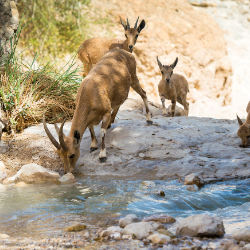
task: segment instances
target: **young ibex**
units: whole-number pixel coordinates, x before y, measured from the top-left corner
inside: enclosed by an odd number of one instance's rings
[[[248,114],[245,123],[243,123],[241,119],[240,119],[237,114],[237,118],[239,126],[240,126],[238,131],[237,134],[240,138],[242,140],[242,144],[241,147],[246,147],[248,142],[248,140],[250,137],[250,102],[249,102],[246,109],[246,110]]]
[[[100,162],[105,162],[107,158],[106,157],[105,138],[107,128],[113,123],[119,108],[124,102],[127,99],[130,87],[131,87],[140,95],[144,102],[146,110],[146,120],[148,124],[152,124],[151,118],[151,114],[149,111],[146,93],[141,87],[136,74],[136,62],[134,57],[132,54],[120,49],[114,49],[105,54],[94,67],[88,75],[82,82],[76,96],[76,107],[73,118],[70,132],[67,138],[63,133],[63,128],[66,118],[59,128],[55,125],[59,138],[59,144],[49,131],[45,122],[45,117],[43,120],[44,128],[49,138],[56,148],[64,163],[64,171],[65,173],[73,171],[77,160],[80,155],[80,144],[83,134],[88,127],[91,135],[91,143],[90,152],[91,152],[97,149],[97,142],[93,127],[94,125],[98,125],[102,120],[101,130],[100,132],[101,138],[101,150],[99,156]]]
[[[121,23],[125,30],[125,34],[126,40],[111,39],[105,38],[101,38],[97,37],[86,40],[82,43],[78,52],[78,58],[82,61],[84,69],[83,75],[86,76],[92,68],[101,58],[106,52],[115,48],[119,48],[127,51],[132,53],[134,46],[141,31],[145,26],[145,22],[143,19],[138,27],[137,27],[139,16],[136,22],[134,28],[130,28],[130,24],[127,18],[127,23],[120,18]]]
[[[178,58],[176,58],[175,62],[172,64],[168,66],[169,65],[162,65],[157,56],[157,61],[162,74],[162,79],[159,84],[158,87],[159,96],[160,96],[162,103],[162,113],[163,115],[167,115],[166,109],[165,106],[165,99],[171,100],[172,104],[171,109],[171,116],[174,117],[175,113],[175,111],[176,101],[183,105],[187,116],[188,116],[189,110],[189,104],[187,101],[187,92],[189,92],[189,88],[187,80],[181,75],[177,74],[173,74],[173,70],[177,64],[178,60]]]

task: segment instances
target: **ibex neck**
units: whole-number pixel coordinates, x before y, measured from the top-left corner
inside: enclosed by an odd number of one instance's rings
[[[129,51],[127,40],[124,40],[123,45],[123,50],[130,52],[130,49]]]

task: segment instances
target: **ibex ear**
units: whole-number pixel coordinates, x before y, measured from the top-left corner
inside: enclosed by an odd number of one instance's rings
[[[127,30],[127,26],[126,22],[121,19],[121,16],[120,19],[121,23],[125,30],[126,31]]]
[[[79,131],[77,130],[75,130],[74,133],[74,144],[78,145],[80,142],[80,138],[81,136]]]
[[[157,55],[157,60],[159,68],[161,69],[162,67],[162,65],[158,58],[158,57]]]
[[[174,63],[170,65],[170,66],[173,70],[176,66],[178,62],[178,57],[177,57]]]
[[[142,32],[140,31],[145,27],[145,23],[146,24],[144,19],[143,19],[140,24],[138,28],[137,29],[138,33]]]
[[[237,114],[236,113],[237,117],[237,118],[239,126],[243,125],[243,123],[241,119],[239,118]]]

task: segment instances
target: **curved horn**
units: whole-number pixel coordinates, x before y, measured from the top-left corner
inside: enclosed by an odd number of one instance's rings
[[[241,119],[239,118],[237,114],[236,113],[237,117],[237,118],[239,126],[243,125],[243,123]]]
[[[130,29],[130,23],[129,25],[128,17],[127,19],[127,28]]]
[[[67,116],[62,123],[60,127],[59,134],[59,139],[60,145],[65,152],[66,150],[67,152],[68,148],[65,143],[63,136],[63,128],[65,121],[66,123],[67,118]]]
[[[160,68],[162,67],[162,65],[158,58],[158,55],[157,57],[157,61]]]
[[[137,25],[139,18],[139,16],[135,24],[134,29],[137,29]]]
[[[60,145],[52,135],[49,130],[46,124],[45,118],[45,114],[43,114],[43,123],[45,131],[50,140],[55,147],[59,150],[61,149],[61,146]]]

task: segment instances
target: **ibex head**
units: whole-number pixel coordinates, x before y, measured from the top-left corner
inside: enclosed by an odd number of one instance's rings
[[[136,43],[138,37],[141,31],[145,26],[145,20],[142,20],[139,26],[137,27],[138,22],[139,18],[139,16],[135,24],[134,28],[130,28],[130,25],[128,20],[127,18],[127,23],[120,18],[121,23],[123,26],[125,30],[125,36],[127,41],[128,47],[128,49],[132,54],[134,46]]]
[[[168,83],[170,83],[170,79],[173,73],[173,69],[174,69],[178,62],[178,56],[176,59],[174,63],[168,66],[169,65],[162,65],[158,58],[158,55],[157,58],[158,65],[161,71],[162,75],[162,79]]]
[[[65,118],[63,122],[60,127],[60,129],[55,123],[54,125],[57,133],[59,137],[59,144],[50,132],[46,124],[45,119],[45,115],[43,115],[43,123],[45,131],[50,140],[57,150],[56,151],[62,159],[64,164],[64,174],[68,173],[68,172],[72,173],[74,169],[76,162],[80,155],[80,138],[81,136],[79,131],[77,130],[74,131],[73,137],[71,136],[66,137],[63,132],[63,128],[64,124],[65,123],[67,118]]]
[[[248,142],[248,140],[250,137],[250,124],[244,123],[244,125],[242,121],[238,116],[237,114],[238,125],[239,123],[239,129],[237,133],[237,134],[240,138],[242,140],[242,144],[241,147],[246,147]]]

